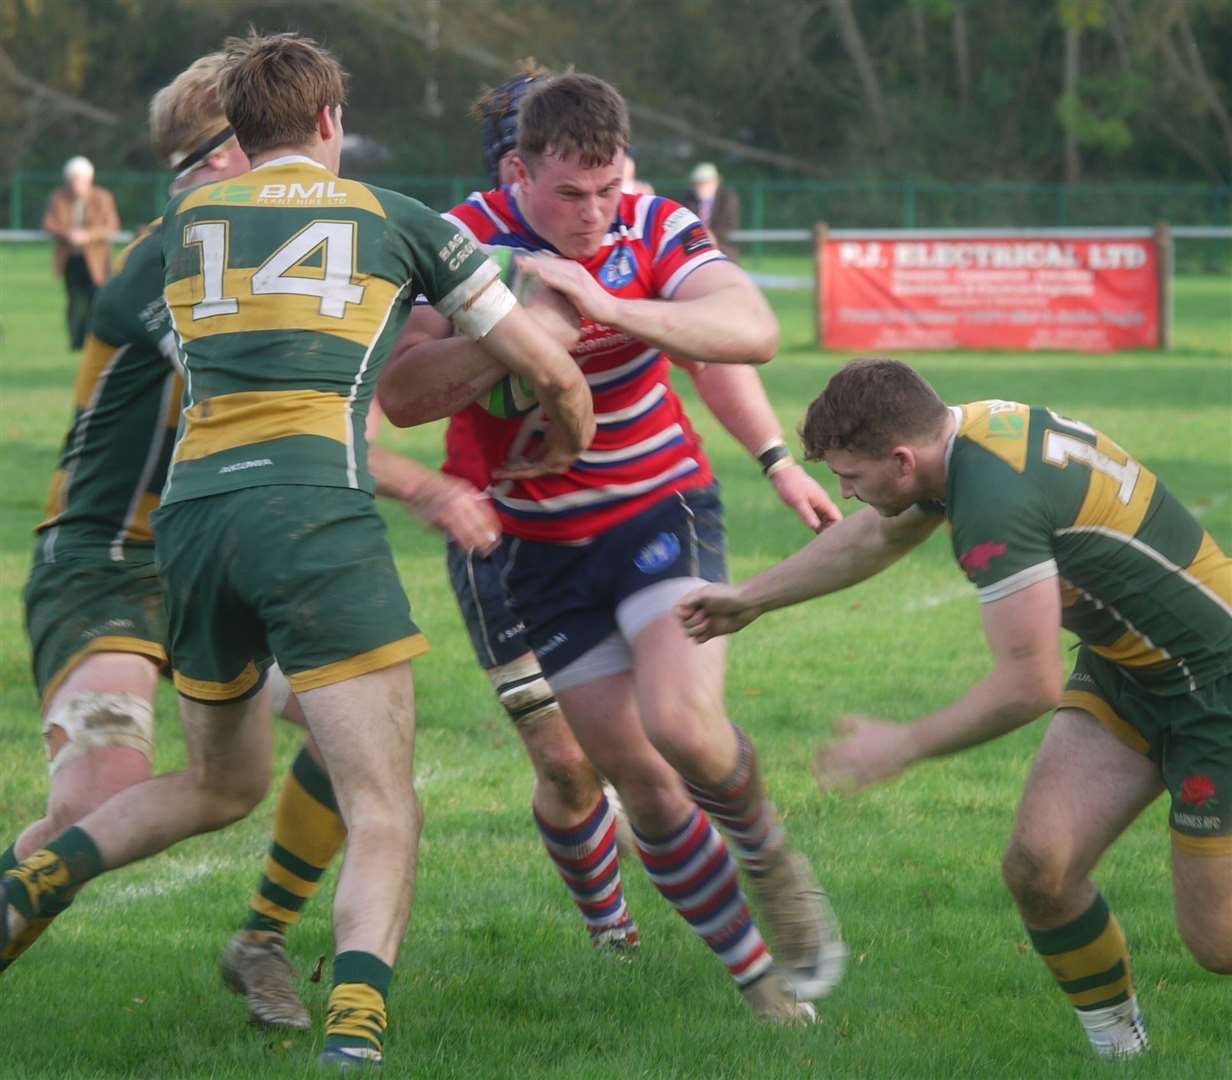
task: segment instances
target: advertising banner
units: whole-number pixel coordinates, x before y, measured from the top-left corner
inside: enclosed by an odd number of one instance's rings
[[[976,230],[962,233],[821,231],[819,235],[819,314],[823,345],[830,349],[875,353],[922,350],[987,349],[1101,352],[1161,346],[1161,312],[1159,258],[1156,241],[1149,229],[1066,231]]]

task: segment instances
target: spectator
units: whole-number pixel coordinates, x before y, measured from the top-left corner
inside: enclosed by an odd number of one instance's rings
[[[740,208],[739,197],[734,190],[722,185],[720,173],[714,163],[704,162],[695,166],[690,175],[691,191],[683,200],[683,204],[695,212],[706,227],[717,247],[726,255],[734,260],[738,254],[738,249],[730,240],[730,234],[740,228]]]
[[[43,220],[43,229],[55,239],[54,264],[55,272],[64,279],[68,297],[67,321],[71,348],[75,351],[82,348],[89,323],[95,292],[110,277],[112,246],[121,225],[114,198],[108,190],[94,185],[94,167],[86,157],[75,156],[65,164],[63,173],[65,184],[53,193]]]
[[[637,178],[637,171],[636,162],[631,153],[626,152],[623,169],[622,180],[622,191],[626,194],[655,195],[655,188],[647,182]]]

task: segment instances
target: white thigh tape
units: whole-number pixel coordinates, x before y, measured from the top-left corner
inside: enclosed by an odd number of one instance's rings
[[[52,774],[67,762],[97,749],[119,746],[137,750],[152,762],[154,733],[154,716],[152,704],[137,694],[113,692],[86,692],[67,696],[44,720],[43,730],[45,735],[54,727],[61,727],[68,739],[49,765]]]

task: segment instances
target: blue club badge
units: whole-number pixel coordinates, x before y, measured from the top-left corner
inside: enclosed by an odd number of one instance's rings
[[[675,562],[681,551],[680,541],[676,534],[671,532],[662,532],[653,540],[640,549],[634,558],[634,565],[645,574],[653,574],[665,569]]]

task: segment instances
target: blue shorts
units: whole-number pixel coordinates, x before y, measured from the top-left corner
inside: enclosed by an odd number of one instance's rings
[[[475,654],[482,668],[488,670],[510,663],[531,651],[523,622],[513,611],[502,579],[506,566],[506,549],[504,545],[487,557],[466,552],[451,540],[447,545],[447,563],[449,580],[468,631]]]
[[[711,582],[727,581],[725,530],[722,505],[717,485],[671,494],[641,514],[582,545],[554,544],[506,537],[502,545],[506,560],[505,585],[545,674],[550,677],[619,631],[615,609],[626,599],[656,584],[680,578],[698,578]]]

